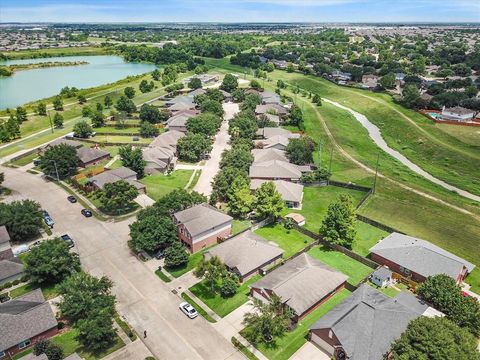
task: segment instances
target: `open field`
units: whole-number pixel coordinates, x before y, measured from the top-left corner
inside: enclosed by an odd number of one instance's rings
[[[436,124],[436,127],[440,130],[454,137],[463,142],[474,146],[480,149],[480,127],[461,126],[448,124]]]
[[[167,175],[160,174],[147,176],[140,180],[147,188],[147,192],[148,196],[155,200],[159,199],[175,189],[183,189],[187,184],[190,178],[193,173],[193,170],[175,170],[175,171]]]
[[[97,47],[82,47],[60,48],[53,48],[38,50],[23,50],[19,51],[1,52],[9,59],[28,59],[32,58],[53,57],[69,56],[92,55],[101,55],[108,54],[109,50],[105,48]]]

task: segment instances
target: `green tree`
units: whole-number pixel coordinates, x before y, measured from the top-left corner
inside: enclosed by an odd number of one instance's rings
[[[102,111],[97,110],[97,111],[92,112],[90,115],[91,122],[93,127],[96,128],[101,127],[105,125],[105,116]]]
[[[203,134],[209,137],[214,136],[219,129],[222,119],[213,113],[204,113],[197,116],[189,118],[186,123],[186,127],[189,132]]]
[[[103,208],[110,212],[119,214],[130,207],[131,203],[138,195],[138,190],[134,186],[123,180],[120,180],[113,183],[106,183],[103,189],[97,191],[96,195],[101,203]]]
[[[415,360],[419,359],[438,360],[450,359],[467,360],[480,359],[480,354],[477,349],[478,344],[478,340],[471,334],[467,330],[460,328],[451,321],[445,318],[439,317],[427,317],[421,316],[410,323],[399,339],[394,342],[392,346],[392,359],[397,360]]]
[[[302,137],[297,139],[290,139],[286,149],[286,154],[290,162],[299,165],[304,165],[313,163],[313,153],[315,149],[315,142],[311,138],[307,136]]]
[[[318,106],[322,106],[322,100],[320,96],[321,95],[315,94],[312,99],[312,102],[318,105]]]
[[[247,181],[247,172],[243,170],[233,167],[229,166],[221,169],[215,176],[212,183],[212,194],[210,198],[210,202],[214,204],[219,201],[226,200],[226,194],[232,183],[237,177],[242,177]]]
[[[156,69],[151,73],[151,77],[152,75],[153,80],[158,81],[160,80],[161,75],[159,70],[157,69]]]
[[[56,128],[60,128],[63,127],[64,118],[63,117],[60,113],[56,112],[53,119],[53,123]]]
[[[80,160],[79,159],[75,148],[66,144],[60,144],[54,146],[48,147],[40,158],[40,162],[39,166],[46,175],[57,180],[57,174],[61,180],[76,174],[78,165]]]
[[[258,81],[254,79],[250,81],[250,86],[252,89],[256,89],[261,90],[262,88],[261,83]]]
[[[273,182],[265,182],[256,190],[255,197],[254,208],[257,214],[261,218],[272,217],[276,219],[280,216],[284,209],[285,205],[280,193],[277,191]]]
[[[144,121],[142,121],[140,125],[140,135],[144,137],[154,137],[158,135],[159,133],[159,129],[154,125],[148,122]]]
[[[148,81],[144,79],[140,82],[139,87],[139,89],[141,93],[146,93],[152,90],[154,88],[147,82]]]
[[[103,112],[104,109],[102,103],[98,102],[97,102],[95,106],[96,106],[96,111],[101,112]]]
[[[27,121],[27,111],[22,107],[20,106],[16,108],[16,117],[17,121],[19,124],[24,122]]]
[[[52,103],[54,110],[59,111],[63,111],[63,99],[62,101],[61,97],[57,96],[58,97],[55,97]]]
[[[218,116],[219,117],[223,117],[224,115],[224,111],[221,103],[217,101],[213,100],[207,100],[201,103],[200,108],[202,112],[203,113],[207,113],[209,112],[214,114]]]
[[[124,112],[128,115],[130,115],[133,113],[137,110],[135,105],[132,100],[127,97],[122,95],[117,101],[115,108],[120,112]]]
[[[150,215],[139,219],[130,225],[130,236],[132,239],[133,244],[137,250],[154,251],[159,249],[168,247],[173,244],[176,240],[177,229],[170,218],[166,216],[160,216]]]
[[[87,138],[89,137],[93,134],[93,130],[91,126],[85,121],[79,121],[81,122],[76,123],[73,128],[74,136],[80,138]]]
[[[229,133],[234,140],[239,137],[247,139],[251,139],[255,138],[258,127],[257,121],[254,113],[250,111],[242,111],[235,115],[233,119],[230,120]]]
[[[20,125],[16,117],[15,117],[11,114],[8,121],[7,122],[5,128],[8,135],[8,139],[15,139],[20,137],[21,136]]]
[[[228,202],[229,210],[233,217],[245,218],[247,214],[251,212],[253,207],[254,202],[254,198],[250,190],[249,185],[245,178],[240,176],[233,181],[227,193]]]
[[[416,107],[417,104],[420,97],[420,94],[417,87],[416,86],[412,84],[407,84],[409,85],[406,85],[403,91],[403,103],[408,107],[412,108]]]
[[[303,128],[303,114],[301,110],[298,106],[294,105],[293,105],[290,110],[289,115],[289,121],[290,125],[296,126],[300,129],[302,130]]]
[[[203,203],[207,201],[206,197],[194,191],[190,192],[183,189],[176,189],[161,198],[155,203],[153,207],[146,209],[145,212],[140,212],[137,218],[141,218],[143,214],[148,215],[149,211],[153,210],[155,214],[158,214],[168,216],[172,213],[180,211],[193,206],[199,204]]]
[[[25,272],[31,281],[38,284],[55,284],[63,280],[75,272],[80,270],[80,262],[77,253],[70,253],[68,245],[65,241],[59,238],[41,242],[39,246],[34,247],[24,258]]]
[[[220,293],[222,297],[227,298],[234,296],[237,292],[239,285],[239,280],[237,276],[233,274],[229,273],[229,275],[223,278],[220,288]]]
[[[227,274],[227,269],[223,263],[218,256],[212,256],[207,260],[203,258],[194,271],[194,275],[200,278],[204,277],[209,284],[212,292],[213,292],[217,283]]]
[[[40,206],[37,202],[30,200],[24,200],[20,201],[14,201],[10,203],[0,203],[0,226],[2,225],[6,226],[8,232],[12,240],[16,242],[23,242],[30,239],[39,234],[39,230],[43,227],[43,217],[40,210]]]
[[[83,104],[87,102],[87,100],[85,96],[86,95],[80,94],[77,97],[77,99],[79,103],[79,104]]]
[[[104,99],[104,104],[106,108],[110,108],[112,106],[113,102],[110,96],[106,95]]]
[[[331,203],[328,208],[327,214],[323,220],[320,230],[320,233],[325,240],[332,243],[351,248],[356,235],[356,231],[355,227],[356,223],[356,211],[353,205],[351,197],[347,195],[341,194],[337,199],[337,200]]]
[[[395,75],[392,73],[388,73],[390,74],[385,75],[380,78],[380,83],[384,88],[389,89],[394,89],[395,87]]]
[[[82,106],[82,117],[86,117],[84,118],[90,117],[91,113],[92,115],[93,110],[88,106],[84,106],[83,108]]]
[[[172,245],[167,248],[165,252],[165,266],[168,268],[177,268],[185,265],[188,263],[189,255],[185,249],[185,248],[179,241],[175,241]]]
[[[116,332],[113,326],[112,317],[108,314],[102,313],[101,311],[97,311],[96,313],[88,318],[79,320],[77,326],[79,332],[77,338],[82,345],[94,352],[99,352],[106,349],[112,345],[116,336]]]
[[[194,77],[189,81],[188,86],[189,88],[194,90],[197,89],[202,88],[202,83],[200,79],[196,77]]]
[[[226,74],[224,78],[220,87],[223,90],[227,92],[231,92],[238,88],[238,81],[236,77],[231,74]]]
[[[134,148],[130,145],[119,148],[119,154],[122,161],[122,165],[136,172],[138,177],[144,177],[144,171],[146,164],[145,160],[143,158],[143,153],[141,148]]]
[[[251,154],[250,150],[240,147],[234,147],[229,150],[225,150],[222,154],[222,158],[220,162],[220,168],[231,167],[239,169],[246,172],[248,171],[254,159],[252,154]]]
[[[211,142],[206,136],[202,134],[198,134],[188,133],[187,135],[179,140],[177,146],[177,150],[179,158],[185,161],[194,162],[199,161],[202,157],[210,152],[212,148]]]
[[[262,103],[262,99],[259,95],[255,94],[247,94],[240,107],[241,110],[255,110],[256,106],[261,104]]]
[[[130,99],[134,98],[135,94],[135,90],[134,88],[129,86],[124,89],[124,95],[129,99]]]
[[[155,124],[159,123],[161,120],[161,115],[159,109],[155,106],[147,104],[143,104],[140,109],[139,117],[142,121],[146,121],[150,123]]]
[[[41,102],[39,103],[38,103],[36,111],[39,116],[45,116],[47,115],[47,111],[46,104],[42,102]]]
[[[47,347],[45,351],[45,355],[47,356],[48,360],[60,360],[64,359],[64,354],[63,350],[60,346],[56,344],[50,343],[48,347]]]
[[[267,304],[258,299],[254,298],[253,301],[253,305],[254,311],[245,314],[244,317],[243,324],[246,326],[244,330],[245,337],[254,344],[261,342],[271,342],[273,338],[283,336],[288,329],[291,322],[292,312],[288,307],[283,307],[281,298],[274,294],[273,294]]]
[[[234,101],[236,102],[240,102],[244,101],[245,97],[245,92],[243,89],[239,88],[238,88],[234,90],[233,90],[231,94]]]

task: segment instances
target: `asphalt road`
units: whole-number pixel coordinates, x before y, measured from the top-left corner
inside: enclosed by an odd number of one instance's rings
[[[142,340],[157,359],[242,359],[242,355],[205,320],[201,316],[191,321],[177,308],[182,299],[173,294],[169,286],[161,281],[157,276],[131,254],[127,244],[129,230],[128,226],[132,219],[121,222],[102,222],[93,217],[87,219],[80,214],[81,204],[69,204],[66,198],[68,194],[61,188],[52,183],[44,181],[39,175],[30,174],[18,169],[1,167],[1,171],[5,173],[5,186],[13,190],[12,199],[28,198],[38,201],[50,214],[55,222],[54,235],[69,234],[76,242],[76,250],[80,255],[82,267],[91,274],[97,276],[105,275],[111,278],[114,283],[114,292],[117,297],[117,307],[119,311],[140,335],[147,329],[147,338]]]

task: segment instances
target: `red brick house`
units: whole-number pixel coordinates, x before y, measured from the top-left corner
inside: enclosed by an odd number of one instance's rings
[[[445,274],[455,279],[457,283],[462,282],[467,275],[474,269],[474,265],[463,259],[426,241],[398,233],[392,233],[370,249],[371,259],[380,264],[387,266],[390,270],[399,274],[416,282],[422,282],[429,276],[440,274]]]
[[[334,270],[307,254],[303,253],[281,266],[250,286],[252,296],[264,302],[269,302],[273,294],[281,298],[284,306],[289,308],[293,311],[294,315],[292,319],[295,323],[299,321],[344,287],[348,277],[340,272]]]
[[[177,235],[180,241],[193,253],[217,243],[219,239],[223,239],[231,235],[233,218],[214,207],[207,204],[203,203],[173,214],[173,219],[174,223],[177,227]]]
[[[40,289],[38,289],[24,295],[4,303],[0,304],[0,358],[8,358],[21,351],[33,345],[38,341],[42,339],[48,339],[58,333],[58,324],[50,305],[45,299]]]

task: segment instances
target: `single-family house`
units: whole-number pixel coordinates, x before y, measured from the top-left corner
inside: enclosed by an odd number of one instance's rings
[[[279,104],[275,103],[270,103],[268,104],[263,104],[257,105],[255,109],[255,113],[257,116],[266,114],[267,113],[271,113],[277,115],[281,117],[288,115],[288,113],[287,109],[283,106]]]
[[[444,107],[442,111],[442,119],[445,120],[462,122],[466,122],[470,121],[474,118],[475,114],[475,112],[474,111],[463,107],[457,106],[456,107],[450,108],[446,108]]]
[[[387,358],[391,345],[405,330],[410,322],[423,314],[417,306],[413,307],[406,306],[400,301],[389,297],[366,284],[363,284],[347,298],[318,320],[310,329],[309,340],[334,359],[341,360],[378,360]]]
[[[165,103],[164,103],[167,108],[173,105],[178,104],[187,104],[193,106],[195,105],[193,97],[189,95],[186,95],[182,96],[177,96],[173,98],[166,100]]]
[[[37,289],[33,291],[9,301],[0,304],[0,358],[6,357],[10,357],[23,350],[33,345],[38,341],[42,339],[48,339],[58,333],[57,321],[50,305],[45,299],[40,289]]]
[[[249,171],[249,175],[250,179],[273,180],[283,180],[295,182],[299,182],[302,174],[303,167],[298,166],[285,161],[277,160],[271,160],[258,163],[254,163],[250,166]]]
[[[210,74],[205,73],[205,74],[194,75],[186,78],[183,81],[183,82],[186,86],[193,78],[198,78],[202,82],[202,86],[206,86],[205,85],[217,82],[219,79],[218,75]]]
[[[132,185],[141,193],[145,193],[145,185],[137,181],[137,173],[130,169],[122,166],[116,169],[110,170],[105,171],[89,178],[89,182],[98,190],[103,190],[106,184],[116,182],[122,180],[127,182]]]
[[[267,139],[255,140],[254,143],[256,148],[267,149],[276,149],[282,151],[286,151],[287,147],[289,143],[289,138],[281,135],[275,135],[277,136],[272,136]]]
[[[362,75],[362,83],[364,87],[371,88],[375,88],[378,84],[379,77],[375,75],[372,74]]]
[[[383,266],[382,266],[378,268],[371,274],[370,281],[381,288],[387,287],[393,280],[393,272],[389,269]]]
[[[283,180],[274,180],[272,182],[284,201],[287,208],[291,208],[300,209],[302,205],[303,197],[303,185]],[[252,179],[250,185],[250,190],[255,191],[263,184],[269,180],[257,179]]]
[[[163,173],[170,170],[173,170],[175,166],[177,160],[174,149],[170,147],[148,147],[143,150],[143,158],[146,162],[145,169],[145,173],[150,175],[152,174]]]
[[[281,99],[279,94],[272,92],[266,91],[260,92],[260,94],[262,100],[262,104],[277,104],[281,105]]]
[[[3,225],[1,226],[0,227],[0,260],[8,260],[13,259],[14,256],[11,248],[10,241],[10,237],[8,232],[6,228],[7,227]]]
[[[173,114],[175,114],[181,111],[188,110],[193,110],[196,108],[196,104],[187,102],[178,102],[176,103],[171,105],[166,108],[169,111]]]
[[[269,61],[277,68],[283,70],[287,68],[288,64],[288,62],[284,60],[271,59],[273,60]]]
[[[194,99],[195,96],[202,95],[206,93],[206,90],[202,89],[203,88],[199,88],[189,92],[187,95],[189,98]]]
[[[396,73],[395,76],[395,81],[400,83],[402,85],[405,83],[404,78],[405,80],[406,74],[404,73]]]
[[[24,273],[24,267],[21,261],[17,259],[11,259],[9,260],[0,260],[0,285],[13,281],[22,277]]]
[[[277,126],[279,126],[282,120],[281,119],[278,115],[267,113],[266,114],[258,115],[257,118],[259,120],[267,121],[276,125]]]
[[[185,133],[187,132],[187,126],[186,128],[187,120],[191,118],[195,116],[195,115],[188,113],[177,113],[168,119],[166,123],[167,124],[166,126],[169,130],[182,132]]]
[[[39,149],[39,153],[41,154],[51,147],[63,144],[66,145],[71,146],[77,149],[81,148],[84,144],[80,142],[75,140],[64,138],[59,138],[47,144]]]
[[[154,139],[150,144],[149,147],[158,147],[156,148],[168,147],[174,149],[176,153],[176,147],[179,139],[185,136],[186,135],[182,132],[172,130],[161,134]]]
[[[177,226],[177,235],[180,241],[193,253],[209,246],[217,243],[219,239],[223,239],[231,235],[232,227],[232,217],[222,212],[216,208],[205,203],[203,203],[175,213],[172,215],[175,226]]]
[[[77,149],[77,155],[80,161],[79,166],[84,168],[90,165],[96,164],[106,159],[110,159],[110,153],[106,151],[100,149],[96,147],[86,147],[84,146]]]
[[[270,148],[266,149],[255,149],[251,150],[251,152],[254,158],[254,163],[259,163],[267,161],[276,160],[278,160],[288,162],[288,158],[286,156],[285,151],[280,150],[273,148]]]
[[[263,238],[249,230],[241,233],[233,237],[206,251],[204,255],[206,259],[215,256],[219,257],[229,270],[237,275],[242,282],[256,274],[262,269],[264,269],[280,262],[284,251],[277,245],[268,242]]]
[[[288,139],[293,138],[299,138],[300,134],[296,133],[292,133],[291,131],[278,127],[265,127],[263,128],[259,128],[256,133],[256,137],[264,139],[268,139],[275,136],[282,136],[288,138]]]
[[[290,308],[293,313],[292,319],[295,323],[314,310],[338,291],[343,288],[348,277],[340,272],[336,271],[305,253],[302,254],[287,262],[250,286],[252,296],[264,302],[269,302],[273,294],[280,297],[284,306]]]
[[[351,81],[352,77],[351,73],[339,71],[340,70],[336,70],[331,73],[331,78],[338,82],[342,81],[344,83]]]
[[[429,276],[440,274],[445,274],[451,277],[459,283],[474,269],[475,265],[429,242],[420,239],[394,232],[379,242],[370,249],[371,259],[379,264],[387,266],[391,270],[416,282],[422,282]]]

